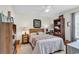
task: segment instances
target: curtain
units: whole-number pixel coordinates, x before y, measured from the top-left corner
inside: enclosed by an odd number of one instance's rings
[[[75,37],[75,13],[72,13],[72,17],[71,28],[71,40],[72,42],[76,40]]]

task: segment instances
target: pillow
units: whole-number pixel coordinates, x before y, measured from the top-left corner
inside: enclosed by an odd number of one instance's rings
[[[32,33],[29,35],[36,35],[36,33]]]
[[[44,34],[46,33],[43,32],[38,32],[39,35]]]

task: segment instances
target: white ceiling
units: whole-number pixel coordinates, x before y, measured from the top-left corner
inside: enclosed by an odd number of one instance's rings
[[[14,12],[20,14],[24,14],[31,15],[38,16],[51,17],[56,14],[62,12],[75,8],[79,7],[78,5],[15,5],[14,4],[13,9],[16,11]],[[46,13],[45,10],[46,10],[48,6],[51,6],[50,11]]]

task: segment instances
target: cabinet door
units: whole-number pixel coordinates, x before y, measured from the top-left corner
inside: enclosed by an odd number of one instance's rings
[[[12,24],[8,23],[8,25],[7,23],[5,29],[6,29],[5,33],[6,35],[5,34],[6,38],[5,37],[6,45],[6,52],[8,53],[12,53]],[[7,34],[8,34],[8,35],[7,36]],[[6,41],[6,39],[7,39],[7,40]]]
[[[6,54],[5,53],[9,54],[7,53],[13,53],[11,52],[12,50],[12,24],[6,23],[0,23],[0,53],[4,54],[2,53]]]

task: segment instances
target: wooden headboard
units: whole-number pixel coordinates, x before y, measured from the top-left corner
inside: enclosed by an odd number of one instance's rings
[[[40,32],[44,32],[44,29],[36,28],[32,28],[34,29],[29,29],[30,34],[31,33]]]

